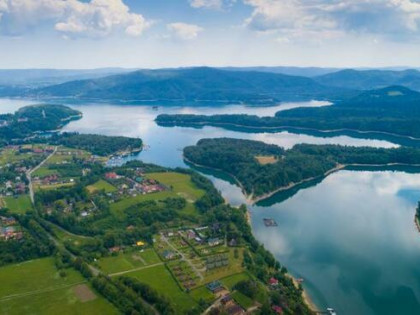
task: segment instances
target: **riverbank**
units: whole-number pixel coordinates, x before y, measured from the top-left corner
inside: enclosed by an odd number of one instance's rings
[[[418,216],[416,215],[415,214],[414,220],[416,227],[419,233],[420,233],[420,220]]]
[[[320,312],[319,308],[316,305],[312,300],[309,295],[305,289],[303,289],[302,292],[302,297],[304,301],[313,312]],[[286,275],[289,276],[296,288],[299,288],[300,283],[299,282],[293,275],[289,274]]]

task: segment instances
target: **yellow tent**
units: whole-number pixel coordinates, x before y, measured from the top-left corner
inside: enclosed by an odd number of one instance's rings
[[[144,242],[140,241],[139,241],[135,244],[138,246],[143,246],[146,244]]]

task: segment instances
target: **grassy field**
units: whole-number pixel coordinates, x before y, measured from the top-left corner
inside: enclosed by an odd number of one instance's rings
[[[55,225],[51,223],[48,223],[56,236],[62,243],[67,241],[72,243],[75,246],[79,246],[87,242],[89,242],[93,240],[93,238],[85,236],[77,235],[70,233],[66,230],[62,229]]]
[[[215,300],[215,296],[205,286],[202,286],[198,288],[191,291],[190,294],[194,299],[194,300],[198,302],[201,299],[205,300],[206,302],[210,303]]]
[[[147,174],[148,178],[154,179],[170,188],[172,190],[142,195],[131,198],[127,198],[110,205],[111,211],[118,216],[122,215],[124,209],[142,202],[151,200],[158,201],[164,200],[170,197],[184,197],[188,202],[186,207],[181,212],[188,215],[196,215],[196,209],[192,203],[201,197],[206,193],[204,191],[199,189],[191,182],[191,178],[189,175],[172,172],[167,172],[163,173],[153,173]]]
[[[180,196],[181,196],[188,200],[188,201],[193,202],[203,196],[205,193],[204,191],[199,189],[191,182],[191,178],[190,175],[173,172],[165,172],[163,173],[153,173],[147,174],[147,177],[156,180],[161,183],[171,188],[173,192]]]
[[[132,251],[125,253],[121,253],[116,256],[113,256],[102,258],[97,262],[101,270],[107,274],[109,274],[126,271],[141,267],[158,263],[162,262],[161,261],[154,250],[155,249],[147,249],[142,252],[139,250]]]
[[[51,258],[45,258],[0,268],[0,277],[2,286],[0,286],[0,313],[3,314],[75,314],[117,314],[115,308],[104,299],[93,292],[91,288],[85,286],[85,279],[77,272],[71,269],[66,270],[67,276],[64,278],[60,277],[54,265],[54,260]],[[79,289],[85,287],[81,293]],[[89,296],[82,296],[84,295],[88,292]]]
[[[107,193],[109,192],[113,192],[117,190],[114,186],[104,180],[100,180],[93,185],[87,186],[88,191],[91,193],[93,193],[97,191],[103,190]]]
[[[32,205],[30,199],[28,195],[21,195],[17,198],[13,197],[4,197],[4,202],[7,208],[13,213],[19,214],[23,214],[28,211],[32,211],[33,210]]]
[[[192,297],[186,293],[181,290],[165,266],[162,265],[126,274],[127,276],[139,279],[142,282],[148,284],[155,289],[161,293],[169,298],[178,312],[178,314],[184,314],[193,307],[196,306],[196,303]]]
[[[232,294],[232,298],[244,309],[246,310],[254,305],[254,303],[252,299],[246,296],[240,292],[237,291]]]
[[[8,163],[12,163],[15,162],[20,161],[31,158],[33,154],[31,153],[21,153],[23,154],[18,153],[18,151],[11,149],[5,149],[0,152],[0,165],[4,165]]]
[[[251,278],[249,274],[246,272],[242,272],[244,273],[241,273],[226,277],[220,280],[223,285],[230,290],[239,282],[243,280],[247,280]]]
[[[32,177],[36,177],[43,178],[51,175],[58,174],[58,171],[56,170],[52,170],[47,167],[40,167],[40,168],[36,170],[36,171],[32,173]]]

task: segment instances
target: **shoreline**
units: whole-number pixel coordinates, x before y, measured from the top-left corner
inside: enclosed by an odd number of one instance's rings
[[[313,301],[306,290],[305,290],[302,285],[302,297],[305,303],[310,309],[312,311],[316,313],[320,311],[318,307]],[[292,280],[295,287],[298,288],[299,288],[299,283],[297,279],[292,275],[289,273],[287,273],[287,276]]]
[[[420,220],[418,216],[416,215],[415,214],[414,221],[415,225],[419,233],[420,233]]]
[[[164,121],[161,125],[172,126],[183,126],[181,125],[190,126],[215,126],[213,127],[226,126],[237,127],[246,129],[267,130],[284,130],[291,129],[313,131],[323,133],[346,132],[355,132],[361,134],[379,134],[417,141],[420,141],[420,138],[415,137],[407,135],[397,134],[389,132],[383,131],[379,131],[369,130],[365,131],[361,130],[345,128],[333,129],[325,129],[325,130],[307,127],[293,126],[251,126],[238,124],[228,123],[222,123],[205,121],[197,122],[186,123],[182,123],[171,121],[168,122]]]
[[[420,164],[395,163],[377,164],[339,164],[335,167],[327,171],[321,175],[305,179],[299,182],[295,183],[290,183],[289,185],[280,187],[273,191],[267,193],[263,195],[255,197],[251,194],[249,194],[245,191],[241,182],[232,174],[221,169],[216,168],[203,165],[195,163],[183,156],[183,159],[188,163],[194,166],[224,173],[233,178],[241,190],[246,199],[248,205],[254,205],[259,202],[268,199],[272,197],[276,194],[283,191],[287,191],[305,183],[315,180],[319,178],[324,178],[338,171],[346,169],[348,167],[388,167],[393,166],[420,167]]]

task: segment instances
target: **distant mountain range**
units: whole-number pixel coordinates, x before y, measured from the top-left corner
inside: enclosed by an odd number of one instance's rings
[[[416,70],[393,71],[389,70],[365,70],[361,71],[357,70],[348,69],[319,76],[314,78],[318,83],[329,86],[345,88],[357,90],[365,90],[378,89],[393,85],[403,86],[415,90],[420,91],[420,72]]]
[[[187,101],[204,102],[208,101],[217,102],[241,102],[257,104],[268,104],[286,100],[325,99],[349,93],[348,89],[327,87],[309,78],[267,72],[247,71],[230,71],[204,67],[198,68],[173,69],[151,70],[141,70],[125,74],[109,76],[104,78],[74,81],[37,89],[31,91],[29,95],[39,97],[58,97],[65,98],[70,97],[84,99],[99,99],[133,101]]]
[[[0,69],[0,86],[6,86],[8,87],[12,86],[21,88],[24,87],[38,87],[58,84],[70,81],[77,80],[98,78],[115,74],[119,74],[133,71],[136,69],[110,68],[102,68],[100,69],[75,69],[71,70],[63,69]]]
[[[43,99],[54,98],[66,98],[86,100],[107,100],[127,102],[212,102],[263,104],[271,104],[283,101],[292,101],[313,99],[338,101],[348,99],[366,90],[379,89],[396,85],[420,91],[420,72],[416,70],[340,70],[332,68],[265,67],[225,68],[196,67],[190,68],[147,70],[135,70],[114,68],[90,70],[0,70],[0,96],[23,96]]]

